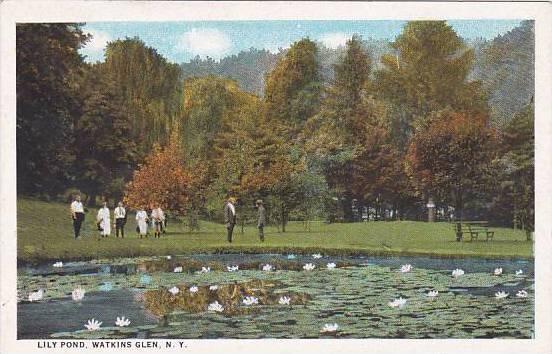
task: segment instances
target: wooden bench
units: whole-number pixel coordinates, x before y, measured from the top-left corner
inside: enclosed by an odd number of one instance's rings
[[[464,239],[464,234],[470,234],[470,241],[478,240],[480,234],[486,237],[485,241],[493,240],[494,235],[494,231],[489,230],[488,221],[457,221],[452,224],[453,228],[455,232],[457,241]]]

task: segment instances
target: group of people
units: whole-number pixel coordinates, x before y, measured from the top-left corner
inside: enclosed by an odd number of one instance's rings
[[[136,212],[136,231],[140,238],[148,237],[149,233],[149,229],[153,229],[154,238],[160,238],[161,233],[165,233],[167,220],[165,214],[159,205],[152,207],[149,213],[143,207]],[[229,197],[224,206],[224,219],[227,231],[227,241],[231,244],[233,237],[233,230],[237,220],[236,205],[236,197]],[[85,210],[81,200],[80,195],[76,195],[70,207],[73,224],[75,240],[79,238]],[[96,224],[101,237],[108,237],[111,233],[111,213],[105,200],[97,213]],[[124,238],[124,230],[127,219],[127,212],[122,202],[118,202],[118,206],[114,210],[113,214],[114,218],[114,225],[116,232],[116,237]],[[264,227],[266,223],[266,212],[262,200],[257,200],[255,204],[258,212],[257,223],[258,233],[260,241],[264,243]]]
[[[236,223],[237,218],[236,209],[236,197],[230,197],[226,202],[224,209],[224,221],[226,226],[227,232],[227,241],[232,244],[233,234],[233,230]],[[261,242],[264,242],[264,227],[266,223],[266,210],[264,207],[262,200],[257,200],[255,204],[258,212],[257,219],[257,225],[259,238]]]
[[[143,208],[137,211],[136,216],[136,231],[141,238],[148,237],[150,229],[153,229],[154,238],[160,238],[161,233],[165,233],[167,221],[165,214],[161,208],[157,205],[152,208],[149,213]],[[81,200],[80,195],[76,195],[70,207],[73,224],[74,234],[75,239],[80,238],[80,233],[85,214],[85,210]],[[96,219],[96,224],[100,237],[108,237],[111,233],[111,213],[105,200],[98,211]],[[115,232],[117,239],[121,234],[121,238],[124,238],[124,231],[127,220],[127,211],[122,202],[118,202],[118,206],[113,210]]]

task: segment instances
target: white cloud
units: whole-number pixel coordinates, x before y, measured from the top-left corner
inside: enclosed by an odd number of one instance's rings
[[[337,32],[335,33],[329,33],[323,34],[321,38],[320,39],[325,46],[329,48],[335,49],[339,47],[340,46],[345,46],[347,41],[351,38],[351,36],[346,34],[346,33],[341,32]]]
[[[190,52],[194,55],[207,56],[217,59],[228,53],[232,46],[231,39],[224,33],[216,29],[208,29],[210,28],[201,29],[193,28],[193,29],[183,34],[177,44],[177,50]]]
[[[94,30],[93,29],[87,32],[92,35],[92,37],[86,45],[85,48],[91,51],[103,51],[105,48],[108,42],[112,40],[111,36],[106,32]]]

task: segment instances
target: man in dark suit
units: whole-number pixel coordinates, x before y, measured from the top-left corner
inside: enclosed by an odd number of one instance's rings
[[[262,243],[263,241],[264,243],[264,227],[266,223],[266,211],[263,205],[263,201],[261,200],[257,200],[256,202],[256,206],[258,210],[258,221],[259,237]]]
[[[229,197],[224,207],[224,214],[225,222],[227,230],[227,239],[230,244],[232,241],[232,235],[234,227],[236,223],[236,211],[235,207],[236,199],[233,197]]]

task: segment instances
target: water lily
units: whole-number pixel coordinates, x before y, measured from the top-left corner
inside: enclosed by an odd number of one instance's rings
[[[130,320],[125,318],[124,316],[120,317],[117,317],[117,319],[115,323],[115,325],[121,327],[125,327],[130,325]]]
[[[28,295],[28,299],[30,302],[37,301],[41,300],[43,297],[43,290],[41,289],[37,290],[39,291],[32,292]]]
[[[209,288],[209,290],[214,291],[218,290],[218,286],[216,285],[211,285]]]
[[[330,269],[334,269],[336,268],[336,264],[332,262],[333,263],[327,263],[327,268]]]
[[[303,269],[307,271],[311,271],[311,270],[315,269],[315,265],[311,263],[308,263],[303,266]]]
[[[53,266],[54,267],[59,268],[63,267],[63,262],[59,261],[58,261],[54,263]]]
[[[290,302],[291,298],[286,296],[281,296],[283,297],[280,297],[279,301],[278,301],[280,305],[290,305]]]
[[[521,290],[516,293],[516,297],[523,298],[529,297],[528,296],[528,292],[525,290]]]
[[[198,292],[198,288],[197,286],[193,286],[189,288],[189,291],[192,293],[196,293]]]
[[[179,293],[180,291],[181,290],[177,287],[175,286],[171,288],[168,291],[173,295],[175,295]]]
[[[271,271],[273,270],[273,266],[269,264],[265,264],[262,269],[264,271]]]
[[[215,312],[222,312],[224,309],[222,305],[216,301],[208,305],[208,311]]]
[[[179,267],[175,267],[173,271],[175,273],[181,273],[183,271],[183,267],[181,266],[177,266]]]
[[[256,304],[258,304],[258,299],[256,297],[252,296],[247,296],[242,300],[243,304],[248,306]]]
[[[497,276],[502,274],[503,270],[502,268],[495,268],[494,273],[494,275],[498,275]]]
[[[456,278],[460,276],[464,275],[465,272],[461,269],[458,268],[452,271],[452,276]]]
[[[201,267],[203,268],[199,271],[197,272],[200,273],[207,273],[211,271],[210,267]]]
[[[96,320],[94,318],[90,320],[88,320],[87,324],[83,325],[90,331],[100,330],[99,329],[103,322],[100,322]]]
[[[234,272],[239,270],[239,266],[237,265],[233,266],[227,266],[228,273],[229,272]]]
[[[296,259],[296,255],[294,254],[289,254],[288,256],[287,254],[287,259],[293,260],[291,259]]]
[[[320,332],[323,333],[328,333],[335,332],[337,331],[339,327],[337,323],[332,323],[334,324],[325,324],[323,328],[322,328]]]
[[[313,254],[312,256],[314,259],[318,259],[322,258],[322,255],[318,253],[317,254]]]
[[[111,282],[104,282],[103,284],[99,286],[99,290],[101,291],[108,292],[112,290],[113,288],[113,286]]]
[[[523,275],[523,270],[519,269],[521,270],[517,270],[515,273],[517,276],[522,275]]]
[[[399,298],[394,300],[388,303],[389,306],[395,308],[401,308],[406,305],[407,300],[401,297]]]
[[[167,255],[166,258],[167,260],[171,260],[172,258],[172,256],[171,255]]]
[[[140,283],[146,285],[150,283],[152,279],[150,275],[146,274],[142,274],[140,277]]]
[[[432,290],[430,291],[425,295],[428,297],[429,297],[433,298],[438,296],[439,292],[436,290]]]
[[[495,294],[495,298],[499,299],[503,299],[509,296],[509,294],[504,291],[500,291],[496,293]]]
[[[413,267],[409,264],[406,264],[401,266],[400,271],[402,273],[406,273],[411,271]]]
[[[72,292],[72,299],[75,301],[80,301],[83,299],[86,292],[83,288],[79,287],[77,288],[75,288]]]

